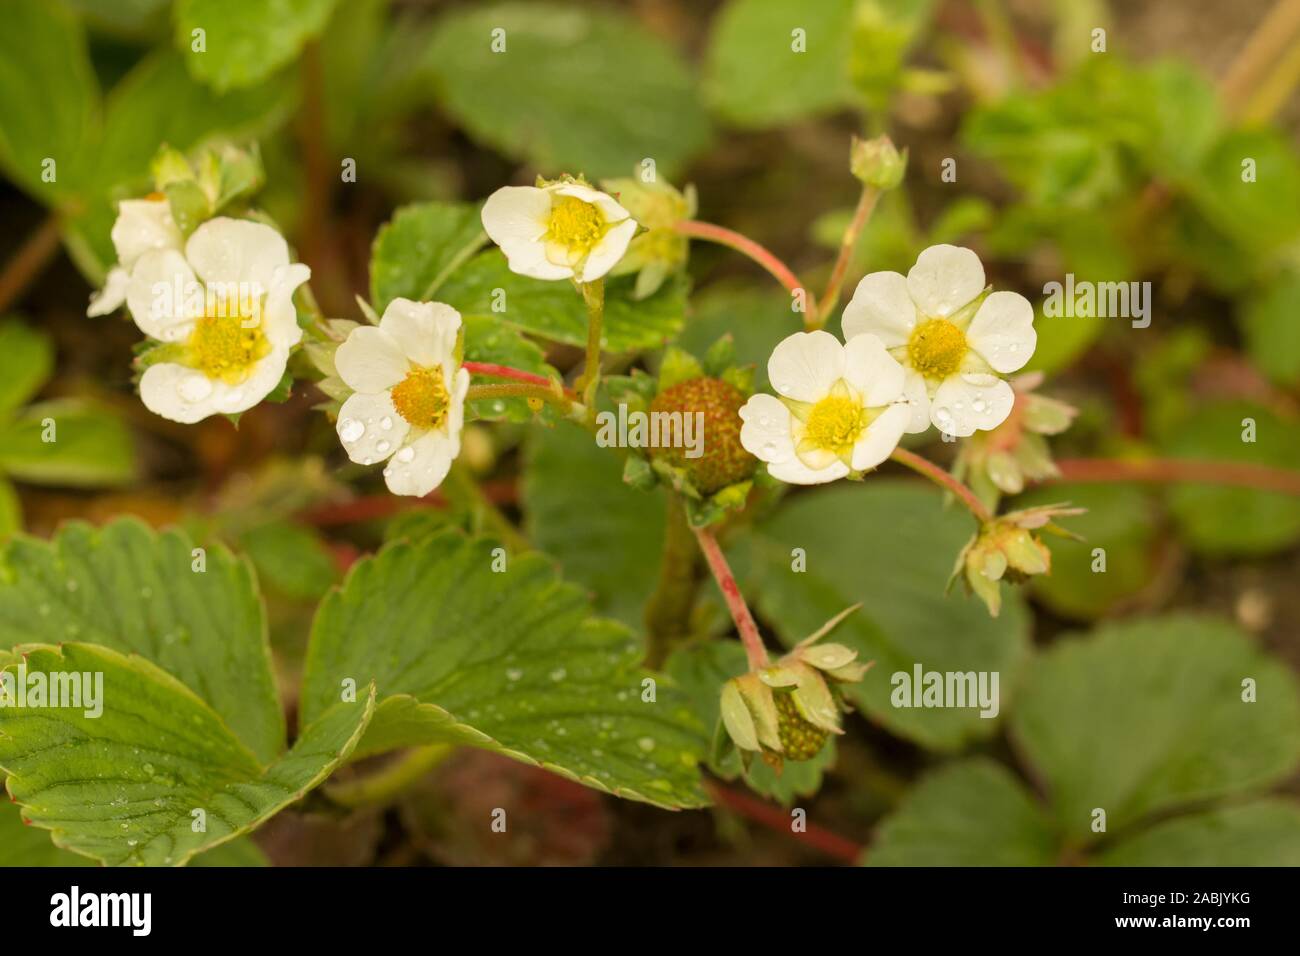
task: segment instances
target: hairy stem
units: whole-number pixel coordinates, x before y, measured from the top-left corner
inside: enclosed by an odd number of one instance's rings
[[[808,324],[810,328],[824,328],[839,299],[846,274],[859,238],[874,209],[881,193],[877,188],[864,184],[859,200],[850,223],[843,236],[839,253],[826,289],[821,297],[817,313]]]
[[[1151,459],[1130,461],[1109,459],[1067,459],[1056,462],[1062,480],[1084,482],[1199,482],[1231,485],[1300,496],[1300,472],[1291,470],[1247,463],[1210,461],[1187,459]]]
[[[785,263],[764,247],[740,233],[709,223],[692,220],[682,220],[675,224],[675,230],[687,236],[709,241],[726,246],[748,257],[780,282],[789,293],[805,295],[805,315],[815,316],[817,312],[816,300],[810,290],[806,289],[793,272]]]
[[[769,659],[756,624],[716,538],[708,527],[692,529],[703,554],[723,596],[745,649],[751,670],[769,667]]]
[[[578,392],[587,406],[590,417],[595,415],[595,395],[600,379],[600,364],[604,314],[604,278],[581,284],[580,288],[588,314],[588,334],[583,372],[576,384]]]
[[[453,464],[443,487],[448,500],[470,512],[477,526],[500,538],[513,554],[522,554],[532,549],[528,540],[497,507],[462,463],[458,462]]]
[[[902,448],[896,448],[890,456],[893,460],[924,476],[946,490],[951,492],[966,506],[981,525],[992,521],[992,515],[971,489],[936,464],[921,456]]]
[[[689,619],[695,603],[698,587],[696,549],[683,504],[676,495],[669,495],[665,533],[658,584],[646,607],[647,649],[646,666],[655,669],[661,667],[669,654],[689,632]]]
[[[550,389],[554,389],[554,383],[547,377],[508,366],[491,363],[486,363],[466,361],[461,365],[473,374],[511,379],[515,381],[537,385]],[[562,390],[571,397],[577,397],[571,390]]]
[[[325,789],[326,796],[335,803],[348,808],[389,804],[456,749],[450,744],[431,744],[410,749],[376,773],[357,779],[328,784]]]
[[[58,216],[50,213],[22,244],[0,273],[0,312],[7,310],[23,293],[27,287],[41,272],[58,251],[61,232]]]
[[[555,405],[567,414],[583,407],[555,388],[554,384],[541,385],[524,382],[497,384],[476,384],[469,387],[466,397],[466,401],[499,399],[514,397],[522,397],[528,399],[536,399]]]

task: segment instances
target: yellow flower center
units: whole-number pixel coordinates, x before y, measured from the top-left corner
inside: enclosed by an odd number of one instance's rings
[[[247,379],[256,363],[271,351],[271,346],[262,329],[260,316],[239,310],[234,314],[225,314],[226,310],[209,306],[208,314],[197,320],[186,344],[192,366],[200,370],[210,379],[217,379],[231,385],[239,384]]]
[[[944,379],[958,371],[968,350],[965,335],[956,325],[945,319],[936,318],[921,323],[913,331],[907,344],[907,353],[912,367],[927,379]]]
[[[396,409],[403,419],[414,427],[424,429],[435,429],[441,426],[446,419],[450,403],[450,397],[441,368],[417,367],[412,368],[405,378],[392,389],[391,398]]]
[[[557,243],[571,250],[586,255],[601,241],[610,226],[597,206],[571,196],[558,196],[553,202],[549,219],[546,239]]]
[[[817,448],[832,451],[838,456],[850,451],[862,434],[867,424],[863,409],[860,403],[846,396],[830,395],[814,404],[806,419],[803,440]]]

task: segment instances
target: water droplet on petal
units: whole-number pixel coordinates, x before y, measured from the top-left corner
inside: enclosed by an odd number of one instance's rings
[[[413,447],[407,446],[399,450],[395,456],[396,460],[403,463],[407,463],[413,460],[415,453]]]
[[[386,416],[381,419],[380,424],[381,428],[385,430],[390,430],[393,426],[392,417]]]
[[[212,383],[207,377],[199,373],[191,373],[182,377],[178,384],[178,392],[183,400],[190,403],[200,402],[207,398],[213,391]]]
[[[347,418],[340,421],[338,430],[341,440],[346,443],[352,443],[359,439],[365,432],[365,427],[363,423],[355,419]]]
[[[387,440],[380,440],[376,446],[376,450],[381,454],[385,454],[391,446]]]

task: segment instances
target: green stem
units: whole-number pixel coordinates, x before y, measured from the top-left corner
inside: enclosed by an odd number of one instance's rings
[[[880,190],[870,185],[864,184],[854,215],[842,239],[840,251],[827,287],[821,298],[817,313],[808,324],[809,329],[824,328],[839,299],[846,274],[859,238],[879,199]]]
[[[332,783],[325,788],[326,796],[336,804],[350,808],[391,803],[402,793],[453,752],[455,748],[448,744],[431,744],[410,749],[379,772],[358,779]]]
[[[647,647],[646,666],[652,669],[660,668],[671,651],[689,634],[689,619],[694,607],[698,588],[696,547],[684,507],[679,497],[670,493],[668,499],[667,518],[658,584],[646,607]]]
[[[583,372],[577,383],[577,389],[588,409],[589,418],[595,415],[595,394],[600,378],[600,364],[604,314],[604,281],[603,277],[592,282],[580,284],[580,288],[588,314],[588,334]]]
[[[482,527],[502,540],[513,554],[520,554],[532,550],[529,541],[499,509],[488,498],[465,466],[459,463],[453,463],[443,489],[449,500],[471,512],[477,526]]]
[[[517,397],[540,400],[556,406],[567,414],[584,410],[582,405],[574,402],[561,392],[549,387],[527,383],[503,383],[499,384],[478,384],[469,386],[466,396],[466,401],[489,400]]]

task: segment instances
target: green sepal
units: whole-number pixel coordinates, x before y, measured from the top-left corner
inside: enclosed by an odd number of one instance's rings
[[[735,361],[735,345],[734,338],[731,334],[727,333],[715,341],[708,349],[704,356],[703,367],[708,376],[720,379]]]
[[[680,383],[704,376],[704,370],[699,361],[689,353],[675,346],[671,346],[666,349],[660,367],[658,385],[661,392]]]
[[[644,458],[638,455],[630,454],[625,461],[623,472],[623,482],[641,491],[648,491],[656,487],[657,481],[653,470],[649,462]]]
[[[753,395],[756,365],[752,364],[741,366],[731,366],[725,369],[719,376],[721,380],[733,386],[746,395]]]
[[[168,199],[173,219],[183,236],[188,237],[198,226],[212,215],[213,211],[209,198],[200,185],[194,178],[178,179],[170,183],[162,190]]]

